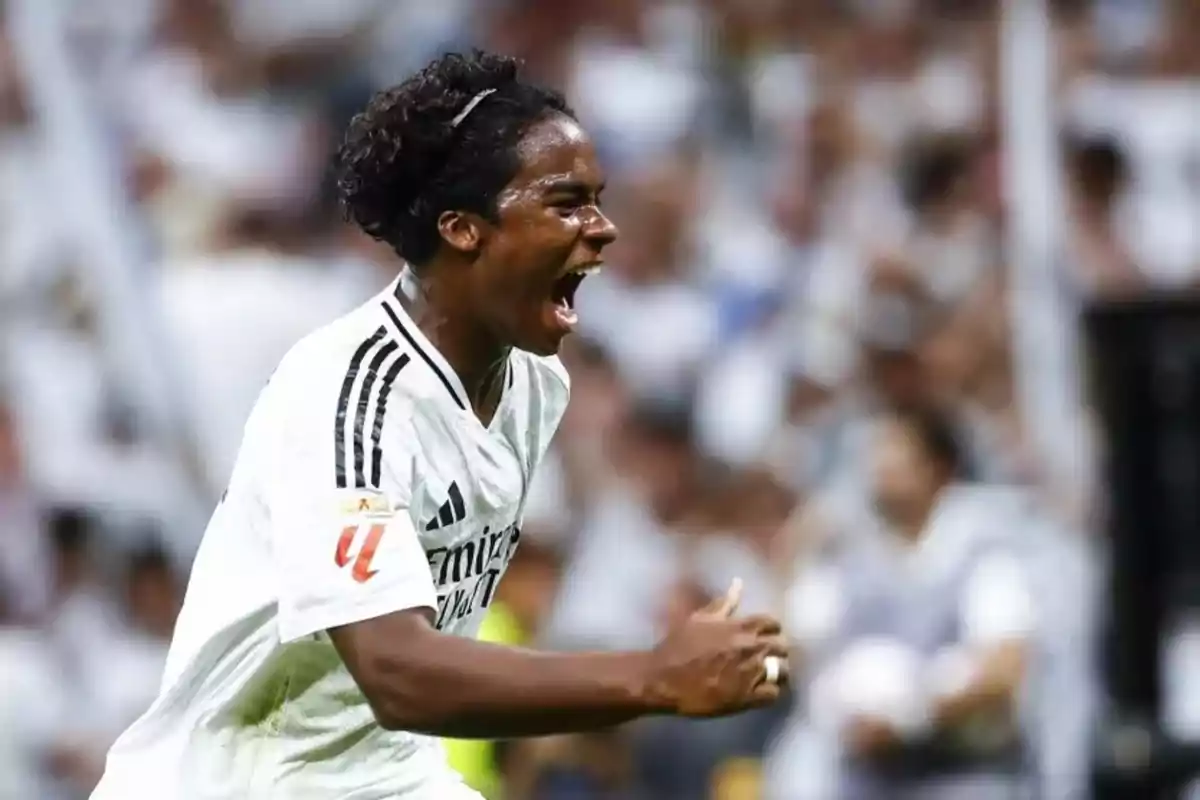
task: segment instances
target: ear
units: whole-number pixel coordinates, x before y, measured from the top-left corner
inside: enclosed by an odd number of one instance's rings
[[[452,249],[465,254],[475,253],[479,248],[483,240],[484,232],[479,218],[475,215],[459,211],[445,211],[439,217],[437,223],[440,236]]]

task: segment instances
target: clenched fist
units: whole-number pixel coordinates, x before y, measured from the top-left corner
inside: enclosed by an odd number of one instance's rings
[[[774,703],[787,681],[787,649],[777,621],[767,616],[733,617],[741,596],[741,582],[735,580],[726,596],[712,605],[692,615],[661,642],[652,652],[650,688],[657,704],[680,715],[692,717],[722,716]],[[767,665],[767,658],[777,659],[774,665]],[[777,679],[772,682],[770,672],[777,672]]]

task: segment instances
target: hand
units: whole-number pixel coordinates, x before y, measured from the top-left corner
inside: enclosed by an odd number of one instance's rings
[[[868,760],[879,758],[894,750],[901,744],[902,740],[896,728],[885,720],[870,716],[857,716],[850,721],[845,732],[846,744],[851,753],[861,759]]]
[[[733,619],[741,594],[741,581],[735,580],[726,596],[692,615],[661,642],[651,654],[649,689],[657,705],[677,714],[692,717],[710,717],[732,714],[751,708],[769,705],[777,700],[787,680],[787,648],[777,621],[765,615]],[[766,680],[765,658],[772,655],[780,660],[779,680],[773,683]]]

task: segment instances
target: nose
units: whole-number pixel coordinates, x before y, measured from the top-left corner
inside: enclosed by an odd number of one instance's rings
[[[598,251],[615,241],[619,234],[619,229],[598,207],[594,214],[589,220],[584,232],[585,239]]]

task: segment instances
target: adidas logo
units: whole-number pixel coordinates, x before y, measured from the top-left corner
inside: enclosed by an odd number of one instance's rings
[[[456,482],[451,482],[448,491],[449,499],[441,506],[437,515],[426,524],[425,531],[431,531],[463,521],[466,515],[464,499]]]

